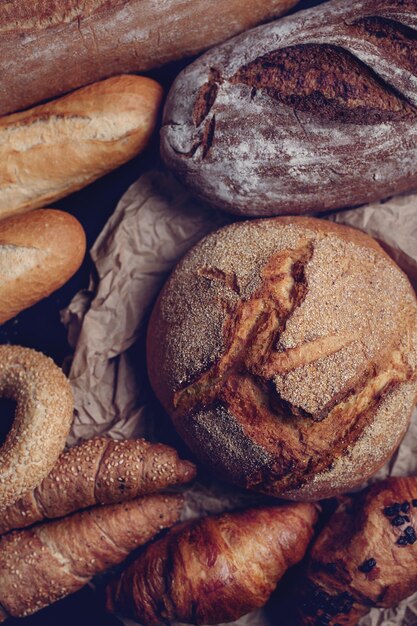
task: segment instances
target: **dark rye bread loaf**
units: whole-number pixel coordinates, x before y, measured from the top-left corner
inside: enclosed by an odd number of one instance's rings
[[[288,11],[299,0],[192,0],[9,0],[0,2],[0,114],[11,112],[104,78],[124,73],[141,72],[168,62],[198,53],[236,34]]]
[[[417,187],[417,0],[334,0],[318,7],[252,30],[208,52],[181,73],[172,87],[165,109],[161,148],[164,160],[199,196],[230,212],[247,215],[301,214],[358,205]]]
[[[293,499],[323,498],[350,489],[379,469],[398,445],[407,427],[417,391],[417,305],[415,295],[405,275],[371,237],[357,230],[313,218],[289,217],[232,224],[206,237],[180,262],[162,291],[153,312],[148,333],[148,368],[153,388],[187,445],[222,479],[262,492]]]

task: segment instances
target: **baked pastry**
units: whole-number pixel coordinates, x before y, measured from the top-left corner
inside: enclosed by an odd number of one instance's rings
[[[346,498],[315,541],[304,569],[297,581],[293,596],[296,615],[287,626],[313,626],[317,624],[353,626],[373,607],[388,608],[393,607],[417,590],[417,477],[392,478],[374,485],[355,498]]]
[[[366,203],[417,188],[417,6],[415,0],[335,0],[247,32],[211,50],[185,69],[175,81],[167,100],[161,134],[161,150],[165,162],[194,192],[211,203],[232,213],[263,216],[324,211]]]
[[[111,504],[129,500],[163,490],[170,486],[188,482],[196,476],[196,468],[192,463],[180,459],[175,449],[159,443],[154,444],[142,439],[117,441],[103,437],[85,441],[61,454],[52,470],[37,488],[26,494],[11,506],[0,510],[0,535],[10,530],[29,526],[46,518],[62,517],[72,512],[98,504]]]
[[[79,589],[89,582],[93,576],[123,561],[132,550],[148,541],[163,529],[171,526],[179,519],[183,501],[179,495],[161,496],[154,495],[121,504],[98,507],[62,519],[4,535],[0,539],[0,623],[10,616],[21,617],[29,615]]]
[[[0,114],[27,107],[39,101],[51,98],[81,86],[116,74],[144,71],[171,61],[193,55],[259,23],[280,15],[294,6],[299,0],[191,0],[166,0],[159,2],[151,0],[43,0],[10,0],[0,3],[0,70],[2,77],[0,85]]]
[[[243,512],[219,515],[185,523],[172,529],[167,535],[146,549],[107,590],[107,607],[111,610],[133,618],[145,626],[178,621],[193,624],[215,624],[232,621],[253,610],[264,605],[287,569],[302,559],[313,533],[313,526],[317,517],[317,511],[312,504],[294,504],[281,507],[250,509]]]
[[[152,386],[182,437],[197,456],[221,478],[244,487],[291,499],[325,498],[353,488],[381,467],[398,445],[407,428],[417,392],[417,311],[415,295],[405,275],[373,239],[360,231],[323,220],[295,217],[236,223],[212,233],[195,246],[177,266],[165,286],[153,310],[148,333],[148,368]]]
[[[33,304],[46,297],[59,288],[78,270],[84,258],[86,247],[86,237],[81,224],[71,215],[62,211],[44,209],[25,215],[17,215],[0,221],[0,324],[5,322]]]
[[[126,75],[116,77],[93,84],[61,98],[22,112],[0,118],[0,218],[45,206],[80,189],[131,159],[145,148],[156,125],[162,96],[162,87],[150,78]]]
[[[0,345],[0,396],[13,400],[16,404],[14,420],[5,440],[0,449],[0,510],[14,503],[27,492],[35,488],[51,470],[64,447],[73,419],[73,398],[69,381],[51,359],[36,351],[18,346]]]

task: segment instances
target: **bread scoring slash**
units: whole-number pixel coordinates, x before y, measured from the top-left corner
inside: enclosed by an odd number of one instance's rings
[[[359,0],[333,0],[315,8],[249,31],[208,52],[183,71],[173,85],[166,105],[161,140],[162,155],[168,166],[201,197],[232,213],[260,216],[317,212],[363,204],[417,187],[417,6],[416,0]]]
[[[199,458],[222,479],[247,488],[290,499],[321,499],[352,489],[378,470],[392,454],[406,431],[417,393],[417,299],[407,278],[373,238],[355,229],[312,218],[278,218],[235,223],[210,234],[194,247],[178,265],[165,286],[155,306],[148,331],[148,367],[152,386],[182,437]]]

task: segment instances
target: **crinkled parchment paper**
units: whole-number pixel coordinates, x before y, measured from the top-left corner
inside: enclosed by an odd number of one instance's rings
[[[158,292],[177,260],[206,234],[231,221],[231,217],[216,211],[194,198],[166,172],[157,169],[143,175],[125,194],[91,250],[91,255],[96,270],[86,291],[77,294],[62,317],[68,328],[69,340],[75,351],[69,374],[74,392],[76,410],[74,424],[68,443],[73,444],[79,440],[106,433],[116,438],[144,435],[157,440],[161,417],[147,381],[144,342],[147,316]],[[330,219],[361,228],[379,240],[408,274],[417,288],[417,194],[395,198],[386,202],[332,215]],[[260,497],[230,488],[205,477],[203,482],[195,484],[187,495],[186,517],[232,509],[237,505],[255,503]],[[410,429],[395,456],[378,474],[378,478],[388,475],[404,475],[417,473],[417,411],[415,411]],[[359,623],[363,626],[410,626],[417,623],[417,593],[394,610],[380,611],[374,610]],[[234,623],[240,626],[270,626],[268,619],[262,609]]]

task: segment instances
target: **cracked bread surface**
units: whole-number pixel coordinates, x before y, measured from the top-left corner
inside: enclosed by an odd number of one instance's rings
[[[393,452],[406,430],[417,391],[417,304],[408,279],[375,241],[360,231],[312,218],[279,218],[233,224],[205,237],[179,264],[164,287],[153,312],[148,333],[148,362],[151,384],[184,440],[202,460],[221,477],[245,487],[288,498],[304,499],[327,497],[357,485],[378,469]]]
[[[417,0],[331,0],[320,5],[248,31],[210,50],[183,70],[176,79],[167,98],[161,135],[161,153],[167,166],[201,198],[226,211],[241,215],[261,216],[311,213],[356,206],[415,189],[417,180]]]

